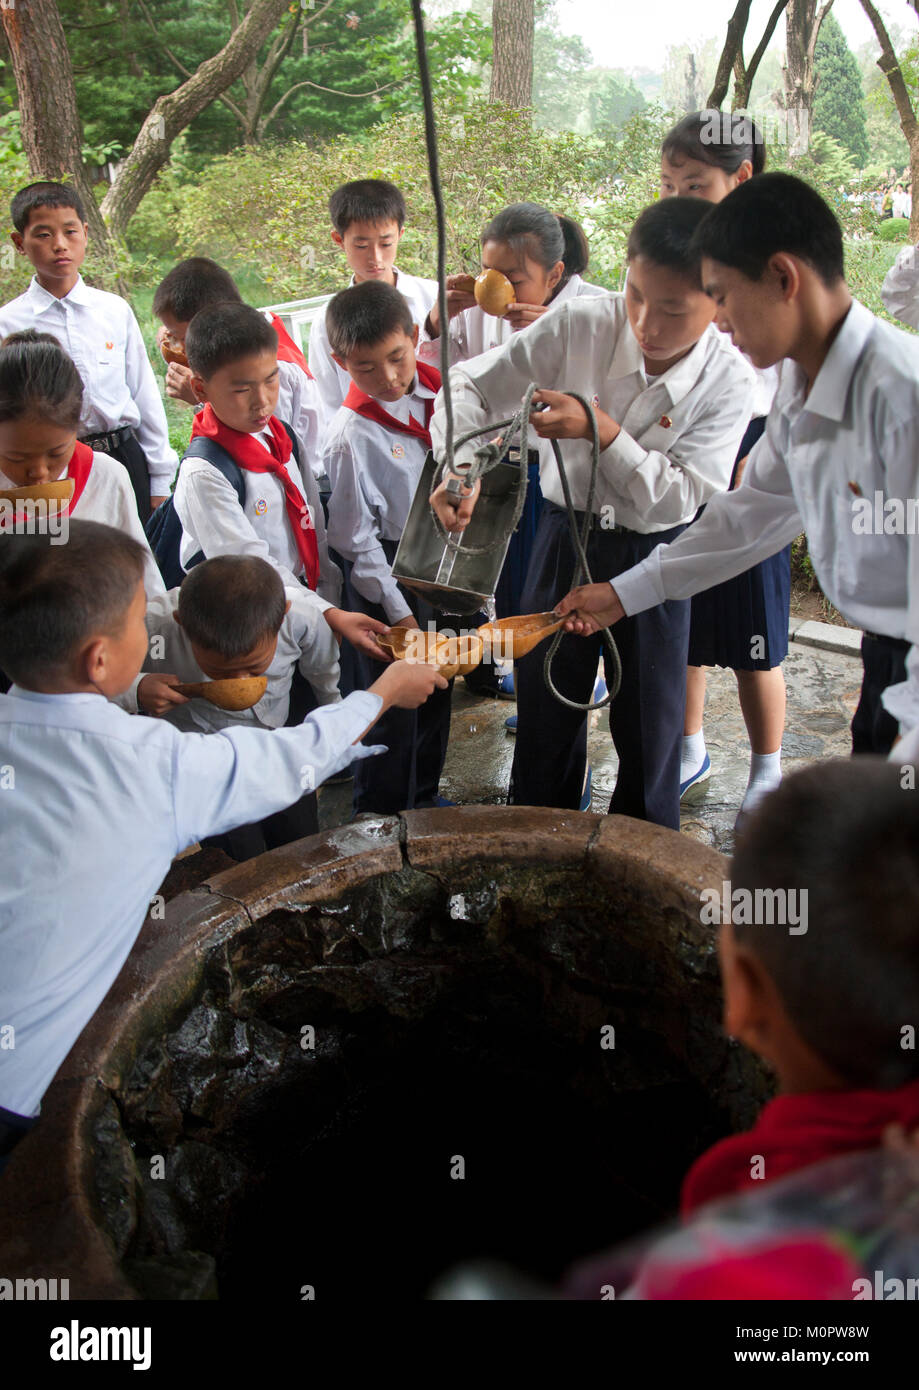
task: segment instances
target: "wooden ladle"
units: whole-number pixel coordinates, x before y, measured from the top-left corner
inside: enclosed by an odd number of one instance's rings
[[[50,482],[9,489],[0,489],[0,500],[14,503],[31,500],[44,500],[50,503],[55,502],[63,504],[71,500],[74,490],[74,480],[69,477]]]
[[[218,679],[206,682],[177,684],[172,688],[188,698],[201,698],[226,711],[239,712],[252,708],[263,696],[267,688],[267,676]]]
[[[466,674],[481,662],[484,651],[484,645],[477,632],[465,633],[458,637],[450,638],[436,632],[398,626],[390,629],[389,633],[377,635],[377,642],[396,658],[436,665],[447,679]]]
[[[435,654],[437,645],[444,640],[440,633],[402,626],[393,626],[386,634],[377,634],[376,639],[379,645],[391,652],[396,660],[410,658],[415,661],[435,664]]]
[[[454,638],[443,638],[435,647],[435,663],[444,677],[449,680],[461,675],[466,676],[479,665],[484,655],[484,643],[478,632],[466,633]]]
[[[496,654],[503,659],[517,660],[532,651],[538,644],[561,628],[566,618],[558,618],[552,611],[536,614],[514,616],[494,621],[479,628],[479,635],[496,649]]]

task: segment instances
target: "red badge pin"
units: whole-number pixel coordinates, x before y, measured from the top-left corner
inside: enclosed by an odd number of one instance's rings
[[[106,341],[105,346],[107,350],[112,350],[113,346],[113,341]]]
[[[672,427],[672,418],[665,414],[660,417],[659,424],[662,428],[668,429]]]

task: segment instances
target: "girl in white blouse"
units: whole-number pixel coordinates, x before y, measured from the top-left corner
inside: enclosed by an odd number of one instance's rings
[[[567,216],[555,215],[539,204],[524,202],[508,206],[487,225],[481,236],[481,270],[494,269],[505,275],[514,287],[516,298],[502,319],[486,313],[463,285],[469,276],[455,275],[447,277],[447,308],[449,320],[449,357],[451,365],[470,359],[509,340],[511,336],[559,306],[583,295],[601,295],[608,292],[582,279],[589,257],[588,240],[579,224]],[[420,344],[419,359],[440,366],[440,332],[439,309],[435,303],[424,325],[429,340]]]

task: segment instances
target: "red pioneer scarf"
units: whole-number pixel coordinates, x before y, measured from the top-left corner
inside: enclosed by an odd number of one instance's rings
[[[70,500],[61,506],[59,514],[69,516],[80,499],[90,475],[93,463],[93,451],[89,446],[78,440],[74,444],[74,450],[66,470],[66,476],[74,481],[74,489]],[[13,513],[12,526],[27,524],[28,518],[26,513]],[[2,516],[0,516],[0,529],[7,529]]]
[[[271,451],[252,434],[239,432],[223,424],[215,415],[211,405],[207,404],[194,418],[192,436],[203,436],[215,440],[244,471],[256,473],[270,473],[280,481],[284,489],[286,510],[309,588],[316,590],[319,576],[319,563],[317,539],[306,501],[289,474],[286,466],[292,454],[291,440],[282,423],[273,416],[270,420]]]
[[[890,1123],[901,1123],[909,1132],[919,1126],[919,1080],[892,1090],[829,1091],[779,1096],[766,1105],[753,1129],[719,1142],[701,1156],[690,1169],[684,1181],[680,1206],[684,1217],[706,1202],[758,1185],[752,1177],[751,1159],[755,1154],[764,1156],[764,1180],[774,1179],[819,1161],[850,1152],[878,1147],[882,1132]]]
[[[434,398],[424,401],[425,421],[423,426],[410,415],[407,424],[390,415],[378,401],[364,392],[352,381],[344,402],[344,406],[365,417],[383,425],[386,429],[408,434],[422,441],[429,450],[433,447],[429,427],[434,408]],[[436,393],[441,388],[441,375],[436,369],[422,362],[417,362],[416,367],[419,383]]]
[[[294,363],[301,368],[308,378],[314,379],[307,362],[301,350],[287,332],[281,319],[276,315],[272,315],[271,322],[278,336],[278,348],[277,355],[279,360]]]

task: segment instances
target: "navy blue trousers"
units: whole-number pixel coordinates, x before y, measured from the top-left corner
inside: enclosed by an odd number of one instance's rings
[[[369,732],[364,743],[386,745],[389,752],[354,762],[353,806],[355,814],[367,811],[386,815],[435,803],[448,745],[450,727],[452,683],[444,690],[435,690],[420,708],[412,711],[391,707]],[[456,632],[469,627],[469,620],[439,613],[412,591],[401,589],[406,599],[406,609],[411,611],[423,630],[432,621],[438,629]],[[345,606],[388,623],[384,610],[361,595],[351,581],[351,564],[345,561]],[[359,685],[366,690],[385,669],[382,664],[354,648]],[[395,554],[396,543],[382,542],[390,562]]]
[[[617,782],[608,811],[679,829],[680,760],[685,702],[685,674],[690,616],[689,600],[669,601],[615,625],[613,632],[622,660],[621,691],[610,707],[609,728],[620,760]],[[516,664],[518,724],[509,800],[514,804],[578,809],[586,763],[587,716],[558,702],[544,685],[543,666],[548,644],[543,644]],[[549,611],[571,588],[576,562],[565,510],[546,501],[534,545],[523,603],[524,612]],[[645,558],[656,545],[673,540],[685,529],[681,526],[651,535],[593,529],[586,550],[594,582],[611,579]],[[590,699],[600,655],[607,653],[600,634],[590,637],[565,635],[553,663],[553,679],[560,692],[582,703]],[[613,673],[606,658],[607,682]]]
[[[882,705],[881,698],[885,689],[906,680],[906,657],[911,644],[903,640],[864,633],[861,645],[863,668],[863,679],[859,703],[851,724],[853,754],[878,754],[886,756],[890,751],[899,731],[899,724]]]

